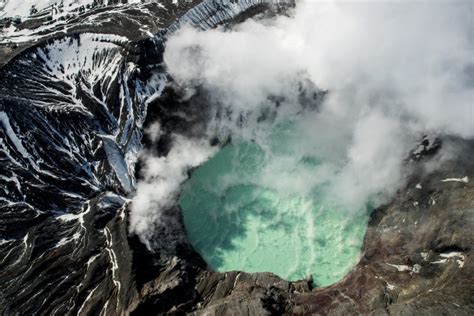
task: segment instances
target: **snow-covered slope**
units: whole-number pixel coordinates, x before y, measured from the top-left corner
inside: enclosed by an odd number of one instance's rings
[[[1,156],[2,164],[0,181],[2,190],[1,206],[3,210],[1,236],[2,270],[11,277],[2,280],[7,302],[22,300],[36,310],[63,313],[70,308],[77,311],[92,292],[108,284],[115,285],[116,290],[108,298],[111,308],[120,306],[120,297],[126,289],[120,286],[116,272],[116,256],[112,234],[105,224],[122,210],[127,202],[126,193],[132,191],[134,160],[140,144],[140,133],[136,128],[141,111],[131,111],[127,76],[132,71],[124,61],[121,47],[102,40],[109,39],[106,35],[84,34],[76,37],[57,40],[32,51],[16,62],[2,69],[0,79]],[[57,264],[66,265],[67,269],[53,269]],[[12,305],[3,302],[3,306],[15,309]],[[23,312],[34,312],[23,306]],[[70,301],[72,305],[66,308],[65,301]],[[93,276],[100,271],[100,277]]]
[[[177,12],[184,12],[200,1],[196,0],[181,2],[177,4],[167,0],[160,1],[150,0],[143,1],[139,0],[121,1],[116,0],[106,1],[95,1],[85,6],[79,4],[84,2],[74,2],[70,5],[58,5],[48,6],[31,15],[12,17],[7,13],[6,9],[13,8],[7,12],[14,12],[11,10],[25,10],[25,5],[19,5],[19,1],[8,1],[8,8],[0,11],[0,66],[16,56],[26,49],[48,39],[62,37],[71,34],[97,32],[123,36],[132,41],[136,41],[151,37],[170,25],[175,19]],[[43,8],[48,1],[40,3],[39,8]]]
[[[95,2],[104,5],[116,4],[118,1],[108,0],[99,1],[95,0],[21,0],[21,4],[18,0],[0,0],[0,17],[13,17],[15,16],[26,17],[30,16],[32,6],[39,11],[47,9],[56,12],[59,7],[60,7],[66,12],[72,11],[78,9],[83,6],[91,5]],[[129,0],[126,2],[130,4],[135,3],[141,3],[141,0]]]
[[[0,7],[0,17],[15,17],[13,16],[28,17],[30,14],[30,10],[33,6],[39,11],[44,9],[51,8],[58,6],[62,3],[65,11],[70,11],[86,5],[92,4],[94,0],[32,0],[22,0],[20,4],[18,0],[1,0],[4,1],[3,8]]]
[[[150,52],[158,56],[162,53],[162,35],[132,45],[126,37],[108,34],[87,32],[82,34],[49,39],[43,43],[28,49],[0,69],[0,267],[0,280],[2,287],[0,298],[0,310],[5,314],[93,314],[112,315],[124,313],[135,308],[140,297],[139,290],[144,277],[146,261],[139,260],[142,246],[128,232],[128,206],[136,186],[135,171],[138,154],[142,147],[142,131],[150,101],[160,94],[166,82],[166,75],[160,64],[150,66]],[[243,1],[241,6],[232,4],[229,10],[221,10],[227,4],[209,0],[182,19],[210,27],[239,14],[251,7],[249,1]],[[171,21],[183,14],[181,6],[174,10],[163,8],[156,20]],[[141,11],[127,10],[128,15],[139,15]],[[12,1],[5,8],[11,14]],[[103,27],[99,25],[96,29],[99,33]],[[114,18],[113,12],[107,16]]]

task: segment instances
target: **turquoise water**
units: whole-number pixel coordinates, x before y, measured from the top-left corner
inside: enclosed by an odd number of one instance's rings
[[[272,272],[288,280],[297,280],[312,275],[316,285],[325,286],[340,280],[358,262],[368,218],[366,210],[351,210],[341,206],[327,195],[330,180],[319,182],[316,178],[325,163],[317,157],[306,154],[300,150],[302,142],[291,121],[278,125],[259,143],[236,138],[195,171],[184,187],[180,199],[185,224],[190,242],[212,268],[222,272],[236,270],[251,272]]]

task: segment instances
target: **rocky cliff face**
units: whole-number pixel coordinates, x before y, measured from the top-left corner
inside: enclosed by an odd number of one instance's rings
[[[474,189],[469,179],[474,179],[472,161],[458,158],[446,160],[436,172],[424,172],[425,161],[436,161],[436,151],[419,151],[417,157],[410,162],[419,172],[393,202],[374,211],[365,240],[361,262],[344,280],[328,288],[314,288],[310,281],[288,282],[268,273],[251,274],[240,272],[218,273],[208,270],[204,261],[188,244],[178,207],[168,210],[177,223],[171,237],[177,241],[173,252],[149,251],[136,237],[128,233],[129,203],[136,186],[138,153],[144,147],[143,128],[158,119],[169,133],[185,129],[200,122],[184,120],[178,113],[181,105],[166,86],[168,80],[161,64],[161,56],[166,35],[187,22],[204,30],[223,23],[230,23],[268,9],[279,10],[293,2],[256,0],[210,1],[175,6],[172,2],[142,5],[153,9],[143,17],[143,8],[135,5],[96,10],[67,21],[59,31],[31,29],[18,47],[1,55],[6,64],[0,68],[0,259],[0,308],[3,314],[101,314],[105,315],[181,313],[208,314],[336,314],[365,313],[386,314],[435,313],[472,314],[474,308],[472,279],[473,271],[471,246],[473,241]],[[442,146],[462,147],[462,157],[471,157],[473,143],[458,139],[445,139]],[[173,144],[160,144],[158,149],[164,156]],[[159,236],[167,232],[156,231],[156,242],[164,241]],[[138,29],[144,24],[153,26],[143,32]],[[146,38],[147,31],[157,34]]]
[[[126,216],[127,194],[133,190],[136,154],[140,147],[141,132],[139,128],[144,115],[144,107],[135,107],[141,95],[135,91],[142,86],[132,79],[134,68],[125,62],[125,55],[117,39],[95,34],[82,34],[53,41],[25,53],[13,63],[9,63],[1,69],[1,94],[0,103],[2,130],[2,212],[1,227],[2,241],[1,250],[3,257],[1,278],[4,285],[1,300],[6,312],[37,313],[41,314],[121,311],[130,303],[133,281],[131,274],[131,253],[127,243]]]

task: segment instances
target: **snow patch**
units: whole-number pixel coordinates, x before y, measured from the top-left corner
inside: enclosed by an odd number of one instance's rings
[[[395,268],[400,272],[404,272],[406,271],[414,273],[419,273],[421,269],[421,266],[418,264],[412,265],[414,266],[405,265],[401,265],[386,263],[388,265]]]
[[[438,256],[442,259],[440,259],[436,261],[431,262],[431,264],[444,264],[450,260],[451,259],[455,259],[455,261],[459,267],[460,268],[462,268],[464,266],[465,262],[465,257],[463,253],[461,252],[450,252],[448,253],[443,253]]]
[[[443,182],[457,182],[468,183],[469,181],[469,180],[468,176],[466,176],[462,178],[448,178],[440,181]]]
[[[62,1],[63,5],[64,11],[71,11],[77,9],[82,6],[90,4],[94,2],[94,0],[32,0],[21,0],[21,5],[18,1],[20,0],[6,0],[3,9],[0,3],[0,17],[13,17],[15,16],[26,17],[30,16],[30,9],[34,6],[38,11],[45,10],[49,10],[54,11],[54,8],[58,6]]]
[[[107,226],[104,230],[104,234],[106,238],[106,243],[107,247],[105,248],[108,253],[111,265],[112,265],[111,269],[113,282],[117,289],[117,308],[118,310],[119,302],[119,295],[121,287],[121,283],[118,278],[117,273],[119,269],[119,267],[116,253],[113,249],[113,237],[108,227]]]

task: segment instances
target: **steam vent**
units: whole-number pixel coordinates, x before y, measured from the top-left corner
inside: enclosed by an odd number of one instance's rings
[[[468,0],[423,2],[417,1],[257,0],[0,0],[0,315],[410,315],[474,315],[474,48],[474,1]]]

